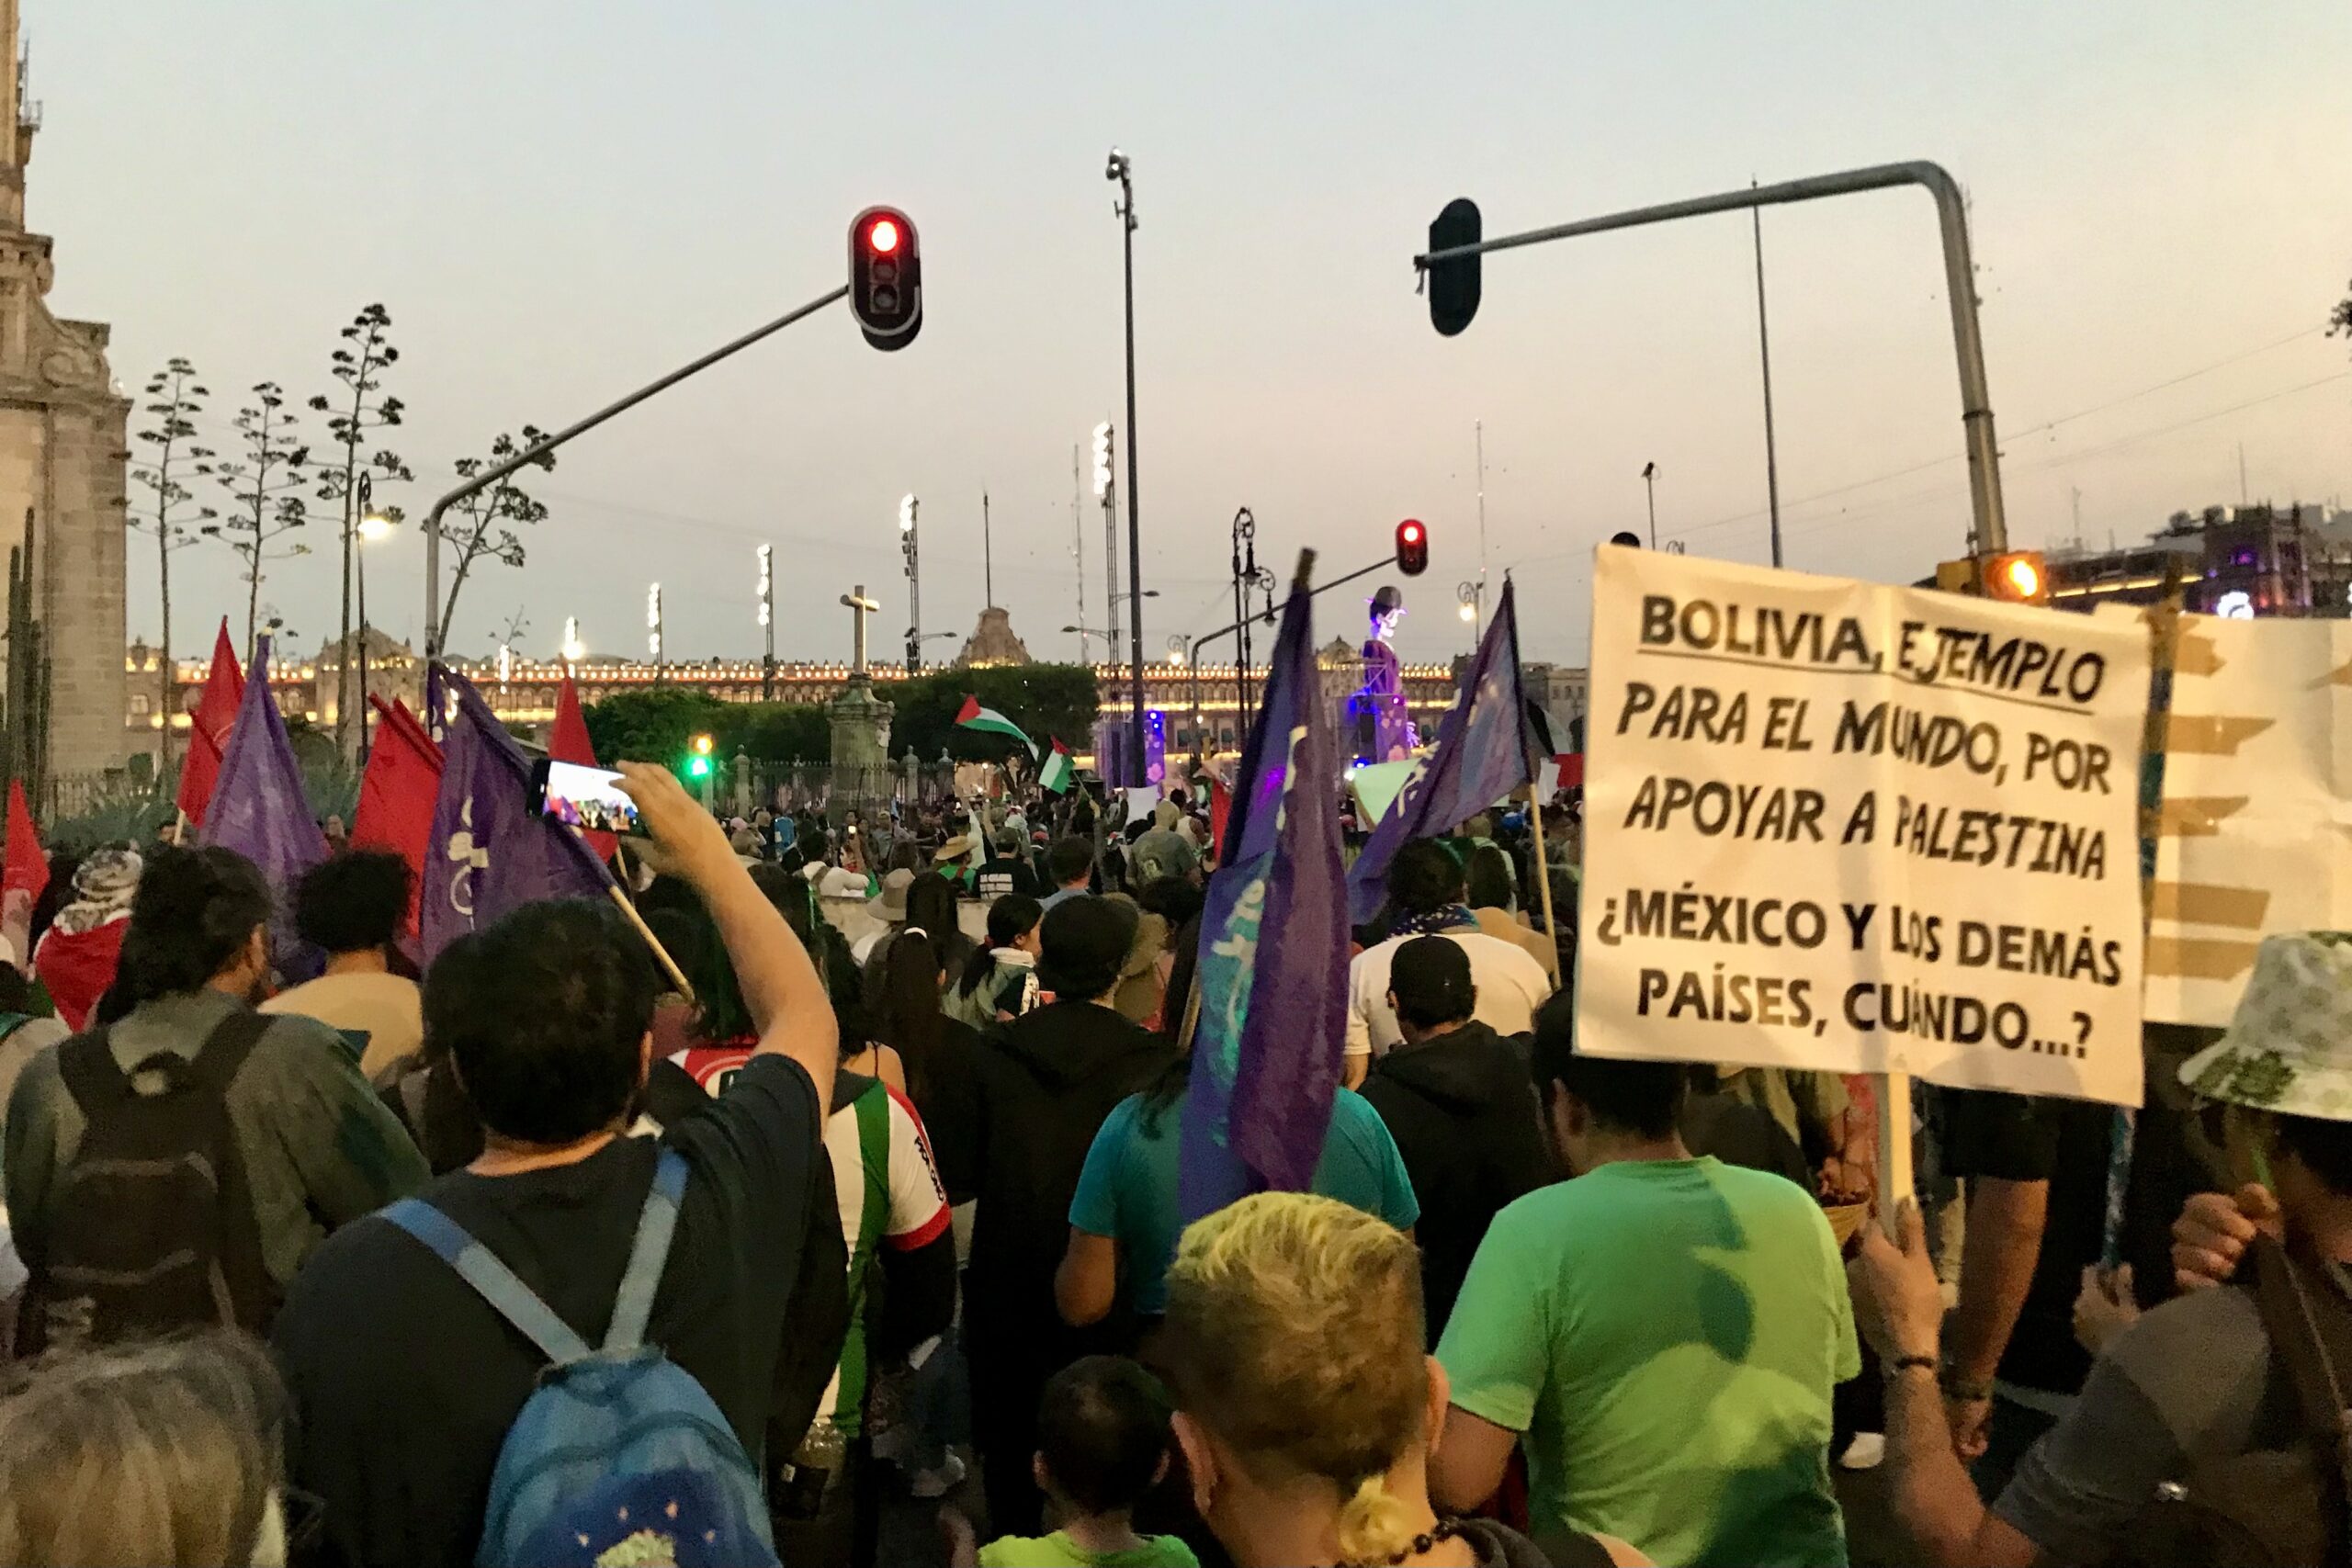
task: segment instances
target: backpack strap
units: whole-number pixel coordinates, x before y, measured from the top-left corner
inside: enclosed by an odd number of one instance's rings
[[[603,1348],[606,1355],[626,1355],[640,1348],[669,1253],[688,1171],[685,1158],[676,1148],[664,1145],[641,1213],[629,1260],[620,1285]]]
[[[2352,1432],[2347,1432],[2347,1401],[2344,1375],[2352,1366],[2352,1303],[2347,1303],[2324,1267],[2309,1268],[2286,1248],[2267,1241],[2257,1243],[2256,1288],[2261,1319],[2294,1389],[2308,1434],[2329,1455],[2337,1506],[2352,1496]]]
[[[494,1254],[443,1212],[420,1199],[402,1199],[381,1211],[381,1216],[412,1235],[447,1263],[520,1333],[532,1342],[551,1363],[561,1365],[583,1359],[591,1353],[585,1342]]]
[[[242,1004],[215,1026],[200,1046],[191,1065],[191,1081],[224,1096],[245,1061],[275,1020]]]
[[[61,1079],[86,1122],[95,1120],[103,1110],[129,1099],[132,1092],[129,1078],[112,1056],[109,1030],[104,1027],[72,1037],[59,1047],[58,1064]]]

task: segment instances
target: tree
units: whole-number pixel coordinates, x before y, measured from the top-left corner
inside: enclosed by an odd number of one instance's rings
[[[298,490],[308,481],[309,446],[300,439],[294,415],[283,412],[286,398],[277,383],[265,381],[253,388],[252,401],[239,410],[234,421],[243,455],[215,464],[215,477],[231,497],[233,508],[223,521],[201,526],[200,534],[225,541],[243,559],[248,590],[247,660],[252,659],[258,630],[261,586],[267,562],[308,554],[308,547],[299,542],[274,552],[270,544],[307,524],[307,503]]]
[[[434,646],[446,649],[458,596],[475,562],[486,557],[506,566],[520,568],[526,559],[525,547],[511,525],[533,525],[548,516],[548,508],[529,496],[511,476],[460,502],[442,521],[442,536],[457,547],[458,557],[438,627],[434,630]],[[486,457],[465,457],[453,466],[460,478],[469,479],[537,444],[546,433],[527,423],[522,428],[520,445],[508,434],[498,434]],[[555,468],[555,457],[549,453],[530,465],[548,471]]]
[[[673,762],[684,757],[692,736],[707,732],[714,738],[714,750],[725,760],[741,750],[762,761],[823,761],[830,753],[831,722],[823,708],[813,705],[729,703],[703,692],[670,687],[616,694],[582,710],[595,754],[608,763],[616,759]]]
[[[312,396],[308,406],[314,412],[330,414],[328,427],[332,444],[341,451],[340,466],[322,468],[316,500],[341,504],[342,635],[339,642],[336,742],[345,746],[354,708],[356,671],[350,655],[353,623],[353,565],[361,518],[358,509],[359,480],[363,471],[392,483],[412,480],[413,475],[398,455],[383,447],[364,455],[371,432],[401,424],[403,403],[379,390],[383,373],[399,361],[399,351],[387,339],[391,318],[382,303],[366,306],[340,333],[344,343],[331,356],[333,377],[344,385],[337,394]]]
[[[2352,293],[2347,293],[2346,298],[2336,305],[2329,319],[2329,335],[2342,334],[2352,339]]]
[[[219,514],[213,507],[195,505],[195,493],[184,479],[212,475],[214,450],[195,444],[195,421],[209,390],[197,382],[194,366],[185,357],[174,357],[148,383],[141,412],[149,421],[136,434],[148,450],[150,463],[131,470],[130,480],[147,491],[151,498],[127,515],[127,525],[158,539],[161,635],[157,660],[164,673],[160,776],[169,776],[173,748],[172,699],[176,691],[171,622],[170,558],[174,550],[197,542],[188,525],[209,522]]]

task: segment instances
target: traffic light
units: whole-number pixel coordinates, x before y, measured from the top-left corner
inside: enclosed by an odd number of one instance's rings
[[[914,341],[922,323],[921,268],[917,236],[913,225],[899,209],[876,206],[857,214],[850,229],[850,305],[869,344],[885,351],[896,351]]]
[[[1427,570],[1429,562],[1429,539],[1427,526],[1418,519],[1407,519],[1397,524],[1396,533],[1396,565],[1405,576],[1418,576]]]
[[[2047,605],[2052,600],[2052,586],[2043,554],[2036,550],[2002,552],[1939,563],[1935,585],[1942,591],[1973,594],[2010,603]]]
[[[707,779],[712,775],[714,742],[712,736],[706,733],[691,737],[685,769],[686,775],[693,779]]]
[[[1475,317],[1481,299],[1481,256],[1474,255],[1427,265],[1426,282],[1431,324],[1441,335],[1455,335],[1464,331]],[[1479,243],[1482,236],[1482,219],[1476,204],[1464,197],[1449,203],[1430,226],[1428,237],[1430,253]]]

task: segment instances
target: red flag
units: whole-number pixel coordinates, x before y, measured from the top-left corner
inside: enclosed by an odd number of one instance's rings
[[[201,826],[209,803],[229,738],[243,700],[245,679],[224,617],[221,621],[202,699],[193,718],[175,804],[191,824]]]
[[[567,669],[560,692],[548,752],[549,759],[593,768],[599,766],[578,700],[571,675]],[[617,850],[616,838],[613,833],[582,829],[582,836],[599,861],[609,864]]]
[[[1224,840],[1231,803],[1230,790],[1221,779],[1213,774],[1210,778],[1210,824],[1211,840],[1220,866],[1224,863]]]
[[[5,873],[0,873],[0,893],[23,889],[37,902],[51,882],[47,858],[40,843],[20,780],[11,780],[6,809]]]
[[[412,937],[416,933],[424,858],[438,793],[443,762],[442,750],[428,737],[422,723],[398,700],[389,706],[379,697],[369,696],[379,718],[349,840],[353,847],[382,850],[400,854],[410,865],[413,879],[403,931]]]

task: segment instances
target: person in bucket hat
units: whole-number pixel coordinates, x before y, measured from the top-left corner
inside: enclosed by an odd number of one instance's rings
[[[2024,1458],[2007,1487],[1987,1507],[1952,1451],[1936,1381],[1943,1304],[1915,1205],[1900,1211],[1901,1250],[1872,1227],[1849,1271],[1858,1320],[1882,1358],[1887,1380],[1887,1461],[1883,1472],[1896,1515],[1931,1560],[2021,1567],[2031,1562],[2103,1561],[2122,1552],[2143,1561],[2214,1561],[2211,1552],[2185,1551],[2209,1521],[2225,1518],[2272,1562],[2318,1562],[2345,1546],[2341,1512],[2290,1484],[2233,1494],[2217,1483],[2235,1459],[2298,1451],[2324,1414],[2326,1384],[2352,1379],[2352,932],[2300,932],[2267,936],[2224,1037],[2184,1064],[2180,1080],[2221,1113],[2224,1156],[2243,1186],[2234,1196],[2203,1195],[2176,1228],[2182,1294],[2154,1308],[2108,1343],[2074,1405]],[[2211,1289],[2244,1258],[2252,1288]]]

